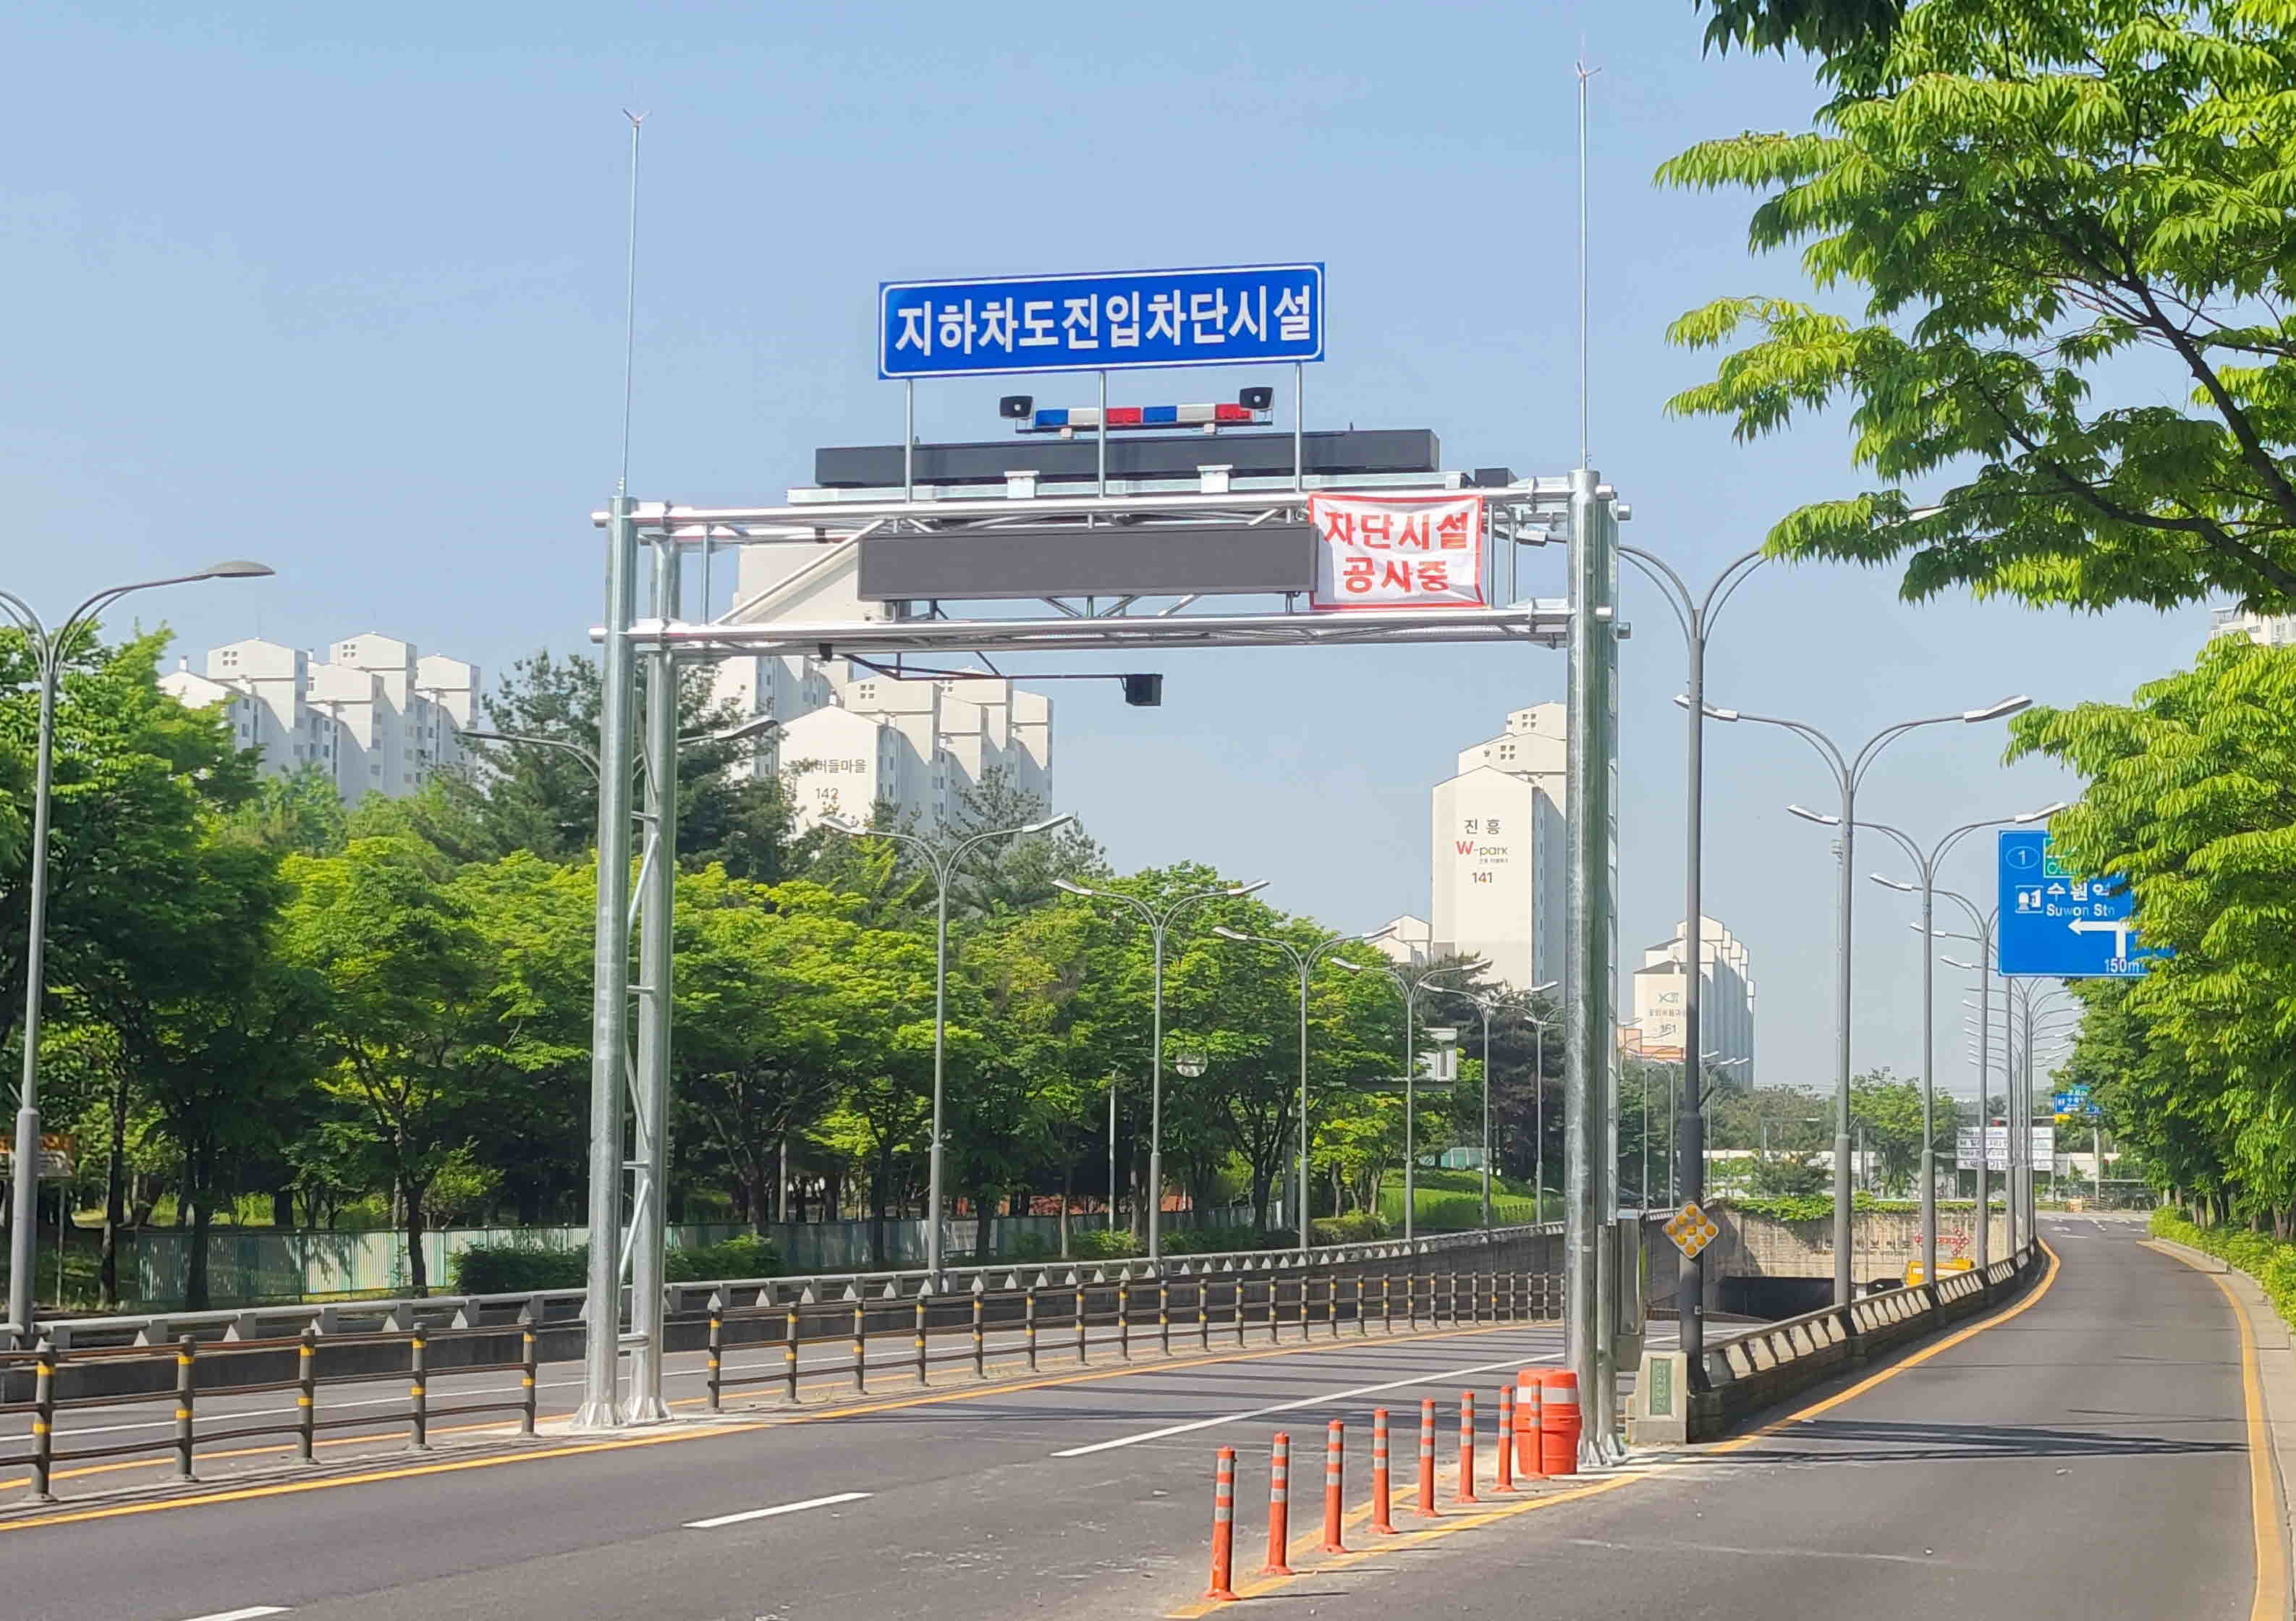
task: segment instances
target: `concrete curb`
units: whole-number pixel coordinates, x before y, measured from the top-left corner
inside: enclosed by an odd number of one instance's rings
[[[2284,1556],[2296,1571],[2296,1502],[2292,1502],[2291,1482],[2296,1479],[2296,1335],[2251,1276],[2220,1258],[2168,1240],[2149,1237],[2145,1246],[2168,1254],[2202,1272],[2221,1276],[2234,1296],[2248,1322],[2256,1345],[2267,1429],[2269,1434]],[[2296,1600],[2282,1615],[2296,1615]]]

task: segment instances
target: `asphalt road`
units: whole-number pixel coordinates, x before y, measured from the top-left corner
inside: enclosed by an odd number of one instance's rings
[[[2248,1621],[2255,1576],[2238,1332],[2227,1302],[2209,1278],[2140,1245],[2141,1221],[2045,1216],[2042,1235],[2062,1258],[2056,1281],[2037,1305],[1811,1420],[1612,1492],[1410,1550],[1313,1582],[1317,1617],[1390,1617],[1399,1600],[1447,1617],[1595,1616],[1728,1618],[1839,1615],[1875,1621],[2069,1616],[2187,1621]]]
[[[1447,1457],[1458,1389],[1488,1393],[1516,1367],[1555,1356],[1554,1330],[1513,1327],[1439,1338],[1321,1343],[1219,1361],[1047,1374],[1032,1388],[948,1388],[869,1411],[819,1410],[803,1422],[676,1432],[652,1444],[283,1494],[250,1478],[231,1500],[0,1532],[0,1613],[11,1621],[120,1616],[162,1621],[281,1613],[337,1621],[387,1611],[497,1621],[803,1621],[929,1612],[939,1621],[1184,1612],[1202,1590],[1212,1449],[1239,1448],[1238,1576],[1260,1562],[1268,1434],[1285,1427],[1297,1445],[1294,1532],[1312,1531],[1324,1420],[1350,1423],[1349,1503],[1360,1502],[1372,1405],[1396,1412],[1398,1489],[1411,1467],[1410,1415],[1423,1395],[1440,1396]],[[2137,1245],[2134,1224],[2048,1223],[2063,1267],[2032,1306],[1809,1419],[1729,1452],[1702,1452],[1481,1524],[1450,1510],[1435,1531],[1275,1587],[1257,1602],[1331,1617],[1390,1615],[1399,1606],[1447,1615],[1765,1617],[1849,1611],[1864,1621],[2048,1615],[2245,1617],[2253,1580],[2238,1343],[2228,1306],[2209,1279]]]

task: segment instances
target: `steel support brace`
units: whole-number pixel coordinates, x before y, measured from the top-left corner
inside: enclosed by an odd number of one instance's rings
[[[671,1043],[678,687],[674,651],[658,645],[644,655],[647,675],[644,718],[646,822],[652,858],[643,865],[638,900],[642,994],[638,999],[636,1062],[632,1109],[636,1132],[630,1217],[632,1230],[630,1388],[623,1416],[628,1423],[662,1422],[669,1417],[661,1392],[662,1338],[665,1311],[666,1181]],[[652,548],[652,616],[658,621],[676,618],[680,594],[680,548],[658,542]]]
[[[586,1330],[583,1398],[573,1422],[578,1430],[611,1429],[620,1426],[618,1368],[619,1318],[619,1263],[624,1151],[622,1111],[628,995],[628,910],[635,684],[632,643],[637,552],[634,503],[617,495],[611,505],[607,527],[606,610],[602,664],[598,854],[594,925],[588,1202],[589,1247],[585,1314]]]

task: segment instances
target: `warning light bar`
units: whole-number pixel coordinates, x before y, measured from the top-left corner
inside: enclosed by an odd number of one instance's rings
[[[1272,422],[1272,391],[1266,389],[1245,389],[1239,403],[1108,407],[1105,425],[1108,430],[1199,428],[1209,434],[1223,427],[1260,425]],[[1102,426],[1102,412],[1098,407],[1037,409],[1029,396],[1012,396],[1000,398],[999,412],[1022,433],[1053,433],[1067,438],[1079,430],[1098,430]]]

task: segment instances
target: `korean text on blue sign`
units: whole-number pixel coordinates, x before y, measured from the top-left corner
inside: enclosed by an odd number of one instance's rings
[[[1324,358],[1324,270],[1320,263],[997,279],[880,283],[879,374],[886,379],[1316,361]]]
[[[1998,971],[2004,975],[2070,978],[2136,978],[2144,975],[2149,953],[2138,945],[2131,896],[2126,883],[2118,880],[2079,878],[2057,860],[2046,831],[2005,829],[1998,836]]]

